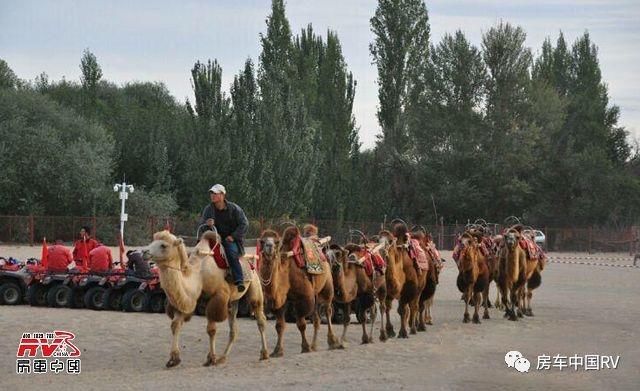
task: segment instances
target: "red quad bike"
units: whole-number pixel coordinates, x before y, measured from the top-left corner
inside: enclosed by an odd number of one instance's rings
[[[72,269],[67,273],[63,281],[49,289],[47,296],[48,306],[60,308],[64,307],[71,308],[84,308],[84,287],[90,275],[85,268]]]
[[[166,301],[166,295],[160,285],[159,275],[157,268],[151,268],[152,277],[148,279],[145,286],[142,286],[146,283],[141,284],[141,287],[144,291],[147,298],[147,306],[146,311],[153,313],[162,313],[165,311]]]
[[[66,306],[70,303],[72,294],[71,288],[68,285],[70,278],[66,273],[56,273],[48,272],[41,264],[28,266],[27,270],[32,277],[28,285],[27,292],[27,300],[31,306],[45,306],[49,305],[59,307]]]
[[[131,273],[123,273],[113,276],[110,283],[112,284],[110,288],[106,290],[103,301],[106,309],[117,311],[122,310],[128,312],[141,312],[145,311],[154,312],[164,312],[165,296],[164,292],[160,287],[160,280],[157,274],[153,274],[145,278]]]
[[[28,285],[31,281],[32,277],[28,270],[29,265],[21,264],[7,264],[0,266],[0,305],[14,305],[21,304],[25,298]]]
[[[115,269],[104,273],[91,273],[81,279],[78,284],[74,289],[74,297],[78,300],[82,299],[82,302],[86,308],[96,310],[102,310],[106,308],[106,304],[104,300],[106,292],[113,284],[112,276],[122,276],[120,269]]]

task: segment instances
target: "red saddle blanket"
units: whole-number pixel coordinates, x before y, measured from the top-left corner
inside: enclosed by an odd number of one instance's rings
[[[542,251],[538,245],[534,242],[528,239],[521,239],[519,242],[520,247],[526,251],[529,259],[533,259],[533,258],[537,259],[543,256]]]
[[[328,261],[325,255],[311,239],[302,239],[299,235],[292,240],[292,248],[293,256],[297,266],[301,268],[306,268],[309,273],[316,274],[321,274],[323,271],[320,261]]]
[[[421,270],[427,271],[429,267],[429,263],[426,252],[421,246],[417,239],[410,239],[409,252],[410,256],[414,261],[417,267]]]
[[[212,245],[210,244],[211,249],[214,260],[219,268],[224,269],[229,269],[229,264],[225,254],[223,246],[218,243]],[[251,270],[255,270],[255,265],[251,262],[247,262]]]
[[[374,269],[383,275],[386,268],[386,263],[382,257],[378,253],[374,254],[367,250],[363,250],[357,253],[359,258],[365,258],[361,266],[364,267],[365,271],[368,276],[372,276]]]

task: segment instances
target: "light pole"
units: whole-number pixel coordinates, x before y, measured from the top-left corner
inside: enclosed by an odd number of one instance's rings
[[[134,189],[133,185],[127,185],[124,181],[120,184],[115,184],[113,188],[115,192],[119,192],[119,197],[121,201],[120,227],[120,237],[123,244],[124,240],[124,223],[128,220],[128,216],[125,212],[125,203],[128,198],[128,193],[133,193]]]

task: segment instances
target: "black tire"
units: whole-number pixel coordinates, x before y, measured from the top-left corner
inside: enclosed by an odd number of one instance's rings
[[[47,301],[49,306],[57,308],[66,307],[70,307],[72,303],[73,299],[73,290],[65,284],[59,284],[51,288],[47,294]]]
[[[47,299],[48,287],[43,285],[39,283],[35,283],[37,284],[30,285],[27,291],[27,298],[31,306],[47,306]]]
[[[129,289],[122,297],[122,309],[127,312],[142,312],[146,310],[147,304],[147,297],[144,292],[137,289]]]
[[[123,293],[122,289],[114,288],[110,288],[106,290],[103,299],[103,309],[107,310],[118,311],[122,311],[122,299]]]
[[[106,289],[100,286],[94,286],[87,291],[84,295],[83,299],[85,307],[91,309],[96,310],[100,310],[104,309],[104,300]]]
[[[0,304],[10,305],[14,305],[19,304],[22,300],[22,291],[19,285],[13,282],[6,282],[0,285]]]
[[[164,293],[158,292],[160,293],[151,293],[148,298],[148,308],[149,312],[156,313],[163,313],[165,309],[165,305],[166,297]]]
[[[69,306],[72,308],[81,309],[85,307],[84,298],[85,292],[84,288],[74,288],[72,291],[71,305]]]

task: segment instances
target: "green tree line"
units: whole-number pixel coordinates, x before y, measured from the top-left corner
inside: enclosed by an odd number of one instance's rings
[[[163,83],[132,82],[121,85],[108,81],[108,70],[103,71],[96,56],[87,49],[80,59],[81,80],[51,81],[45,73],[30,81],[20,80],[5,61],[0,60],[0,208],[0,214],[116,215],[118,198],[113,195],[112,184],[125,179],[136,186],[132,208],[150,214],[199,213],[208,199],[206,191],[214,183],[224,183],[232,200],[240,204],[250,216],[379,221],[388,216],[429,223],[441,218],[446,223],[482,217],[496,222],[515,214],[531,223],[561,226],[597,224],[626,225],[638,222],[640,214],[640,161],[625,129],[618,124],[619,108],[610,103],[606,84],[602,79],[597,49],[587,31],[570,45],[562,35],[545,41],[537,56],[525,45],[526,33],[522,28],[502,21],[484,32],[480,48],[473,45],[460,29],[432,43],[427,8],[422,0],[380,0],[370,23],[375,39],[368,45],[378,73],[378,121],[382,130],[373,149],[362,149],[353,112],[357,81],[345,61],[337,32],[316,33],[311,24],[296,34],[291,31],[283,0],[273,0],[265,32],[260,34],[261,52],[256,60],[248,58],[228,88],[222,84],[223,71],[216,59],[197,60],[184,76],[192,82],[194,98],[183,103],[174,98]]]

